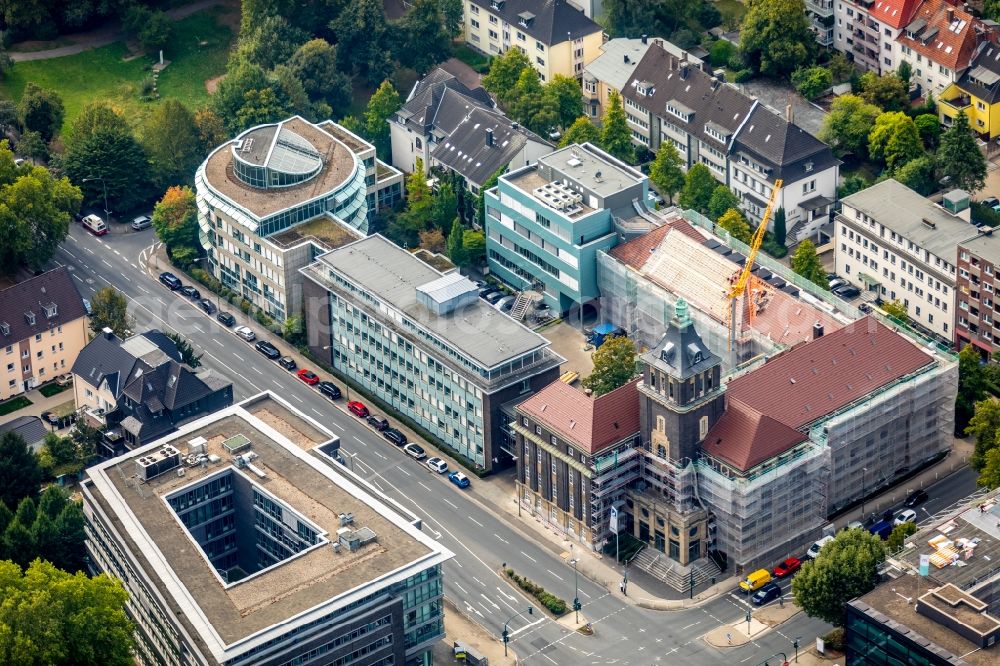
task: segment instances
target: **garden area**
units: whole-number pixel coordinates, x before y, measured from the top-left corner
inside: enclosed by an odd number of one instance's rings
[[[3,416],[34,404],[27,398],[23,396],[17,396],[0,403],[0,416]]]
[[[74,55],[42,60],[17,62],[0,84],[0,97],[17,101],[30,81],[58,93],[65,104],[64,133],[87,103],[97,99],[105,100],[121,110],[134,124],[140,125],[156,106],[157,102],[145,103],[140,98],[152,79],[152,68],[157,59],[150,55],[131,56],[125,42],[117,42],[107,46]],[[234,35],[224,18],[227,8],[218,6],[194,14],[175,23],[174,38],[164,56],[170,63],[161,73],[157,84],[160,98],[175,98],[192,110],[208,105],[209,92],[205,82],[224,73],[229,51]]]

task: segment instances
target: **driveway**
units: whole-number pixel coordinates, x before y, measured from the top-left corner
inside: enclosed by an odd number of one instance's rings
[[[756,79],[742,84],[733,84],[746,94],[756,98],[779,114],[785,116],[786,106],[790,104],[792,108],[794,122],[807,131],[817,136],[827,113],[812,105],[787,84],[781,85],[766,79]]]

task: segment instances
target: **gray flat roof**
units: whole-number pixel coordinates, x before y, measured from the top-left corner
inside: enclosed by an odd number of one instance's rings
[[[479,299],[446,315],[435,315],[418,303],[416,289],[442,277],[442,273],[380,235],[376,234],[320,256],[317,261],[330,267],[380,300],[404,314],[414,322],[440,338],[458,351],[485,368],[493,368],[530,352],[547,347],[550,343],[543,337]]]
[[[540,174],[539,168],[546,165],[558,171],[571,181],[577,183],[602,197],[607,197],[645,180],[645,176],[636,170],[622,164],[600,149],[590,144],[572,144],[540,158],[535,172]],[[511,178],[511,182],[516,182],[516,176]]]
[[[954,264],[957,245],[962,241],[977,235],[977,228],[968,222],[951,214],[933,202],[893,179],[889,179],[842,199],[843,204],[860,210],[886,227],[933,254]],[[924,220],[930,221],[934,226],[925,225]]]
[[[128,535],[126,546],[138,558],[152,580],[180,610],[176,612],[218,658],[221,650],[266,629],[283,633],[313,613],[331,612],[328,606],[371,591],[368,585],[418,570],[448,558],[452,554],[416,528],[368,488],[358,485],[330,462],[317,456],[312,449],[337,438],[316,422],[267,392],[183,426],[180,430],[139,449],[89,469],[89,489],[118,532]],[[205,478],[227,471],[245,474],[252,483],[277,498],[319,528],[330,542],[336,541],[340,513],[354,513],[353,529],[371,528],[378,540],[355,551],[335,552],[329,545],[311,548],[226,588],[164,498]],[[183,476],[173,469],[142,483],[136,478],[136,460],[161,449],[170,444],[181,452]],[[263,478],[237,468],[222,442],[237,435],[246,436],[258,457],[252,463],[266,474]],[[184,465],[190,440],[204,437],[207,454],[220,458],[204,467]],[[253,640],[267,640],[266,632]]]
[[[995,265],[1000,265],[1000,236],[991,231],[989,235],[985,234],[980,234],[974,238],[963,241],[961,245],[977,256]]]

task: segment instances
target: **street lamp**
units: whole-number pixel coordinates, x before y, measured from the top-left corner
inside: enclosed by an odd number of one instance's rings
[[[98,176],[94,177],[87,177],[82,180],[83,183],[100,180],[102,184],[104,202],[105,222],[106,225],[110,225],[110,218],[109,220],[110,213],[108,206],[106,182],[103,176]]]
[[[862,494],[861,507],[861,515],[860,519],[863,524],[865,520],[865,509],[866,487],[866,478],[867,468],[863,466],[862,482],[863,490]]]
[[[798,651],[800,644],[801,637],[795,637],[793,640],[793,647],[795,651],[795,663],[798,663]]]
[[[578,558],[574,558],[571,562],[574,568],[574,583],[575,593],[573,601],[573,607],[575,614],[575,624],[579,623],[578,613],[582,606],[579,600],[578,579],[578,573],[577,568],[578,562]]]
[[[522,611],[510,617],[504,624],[502,634],[502,638],[504,645],[504,650],[505,658],[507,655],[507,645],[509,641],[509,635],[508,624],[514,619],[526,613],[529,615],[533,615],[533,607],[527,607],[526,611]]]

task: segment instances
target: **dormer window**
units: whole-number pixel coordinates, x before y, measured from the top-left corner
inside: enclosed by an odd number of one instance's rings
[[[43,307],[44,312],[47,319],[51,319],[57,315],[57,306],[54,302],[44,306]]]
[[[810,161],[805,163],[804,168],[806,173],[812,172],[814,168],[814,163]]]
[[[10,334],[10,327],[8,323],[6,322],[0,322],[0,333],[1,333],[6,336]]]
[[[494,10],[503,10],[504,0],[491,0],[491,8]]]
[[[693,111],[676,100],[672,100],[666,103],[666,112],[676,117],[685,122],[690,122],[691,118],[693,115]]]
[[[524,27],[528,27],[532,22],[535,17],[533,13],[525,11],[518,14],[518,19],[519,25]]]
[[[24,314],[26,322],[30,325],[35,325],[35,314],[31,311],[26,311]]]

